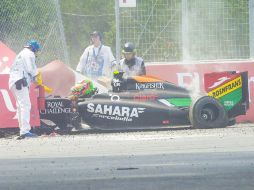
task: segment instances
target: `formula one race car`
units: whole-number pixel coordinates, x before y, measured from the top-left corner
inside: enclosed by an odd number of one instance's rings
[[[181,87],[169,82],[161,80],[157,78],[146,76],[136,76],[124,79],[121,72],[115,73],[111,84],[113,88],[106,93],[98,93],[91,83],[83,82],[84,87],[78,85],[78,90],[72,90],[75,98],[52,98],[46,99],[46,105],[45,109],[40,111],[42,119],[47,119],[52,121],[60,127],[65,127],[69,124],[79,129],[82,123],[88,124],[91,128],[104,129],[116,129],[159,128],[169,126],[190,124],[195,128],[213,128],[224,127],[234,124],[235,118],[240,115],[245,115],[249,107],[248,78],[248,72],[238,73],[234,72],[223,72],[206,74],[204,78],[205,89],[206,93],[197,95],[193,95],[192,91]],[[80,97],[74,95],[78,92],[82,92]]]

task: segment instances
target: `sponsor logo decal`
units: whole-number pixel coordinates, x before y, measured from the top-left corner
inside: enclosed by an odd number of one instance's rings
[[[40,110],[40,114],[66,114],[71,113],[71,108],[67,108],[65,107],[63,102],[59,101],[54,102],[52,101],[50,102],[46,102],[46,109],[44,110]]]
[[[89,103],[87,106],[87,111],[91,113],[93,113],[92,116],[93,117],[106,119],[111,120],[117,120],[122,121],[129,122],[133,121],[133,118],[137,118],[144,112],[145,108],[136,108],[134,107],[132,108],[124,106],[106,105],[97,104]]]
[[[137,90],[148,89],[164,89],[163,83],[161,82],[154,82],[150,83],[136,83],[136,88]]]
[[[115,94],[109,94],[110,98],[111,96],[111,101],[120,101],[120,96]]]
[[[242,81],[241,77],[237,77],[237,78],[231,81],[209,92],[208,95],[213,97],[215,98],[219,98],[241,87],[242,87]]]
[[[164,125],[169,124],[170,124],[170,121],[168,120],[164,120],[163,119],[162,124],[166,124]]]
[[[121,85],[121,81],[119,79],[115,79],[115,77],[112,81],[113,86],[116,87],[120,87]]]
[[[157,100],[158,96],[157,95],[153,95],[152,94],[148,95],[137,95],[133,97],[135,99],[133,100],[142,101]]]
[[[217,82],[216,82],[211,86],[207,88],[211,89],[214,88],[218,86],[223,83],[229,79],[231,78],[226,77],[222,77],[220,78],[219,78]]]
[[[12,103],[11,98],[7,90],[3,89],[0,89],[0,93],[2,94],[3,98],[5,104],[7,109],[8,109],[9,112],[14,112],[15,114],[13,118],[11,119],[18,119],[18,115],[15,108],[14,109],[14,105]]]
[[[230,107],[234,106],[234,102],[232,101],[224,101],[224,106],[232,106]]]
[[[1,89],[0,92],[2,94],[5,104],[7,108],[10,112],[16,112],[16,110],[13,105],[11,99],[7,90],[3,89]]]

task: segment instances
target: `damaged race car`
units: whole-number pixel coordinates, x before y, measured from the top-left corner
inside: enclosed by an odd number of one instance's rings
[[[128,78],[123,78],[123,72],[115,72],[111,84],[112,88],[106,93],[101,93],[93,86],[93,82],[88,80],[83,81],[72,88],[72,95],[67,98],[45,98],[45,108],[40,110],[40,118],[52,121],[61,128],[72,127],[77,129],[81,129],[82,124],[86,124],[93,128],[104,130],[120,129],[136,129],[161,128],[179,125],[191,125],[195,128],[220,128],[235,124],[235,118],[240,115],[245,115],[249,107],[248,76],[247,72],[238,73],[233,71],[229,72],[222,72],[205,74],[204,78],[205,92],[202,94],[196,94],[191,91],[166,81],[157,78],[146,76],[135,76]]]

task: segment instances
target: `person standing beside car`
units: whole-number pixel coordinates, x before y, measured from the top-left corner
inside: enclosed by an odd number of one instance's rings
[[[120,60],[120,66],[119,70],[123,72],[124,72],[123,77],[128,77],[140,75],[146,75],[146,71],[144,61],[141,57],[136,56],[136,52],[134,44],[130,42],[126,42],[128,43],[125,43],[122,51],[124,58]]]
[[[40,45],[36,40],[31,40],[27,42],[24,48],[16,57],[10,69],[9,87],[16,101],[18,119],[20,131],[20,135],[17,139],[22,139],[28,137],[37,137],[36,134],[30,132],[31,128],[30,123],[30,117],[31,103],[29,93],[29,88],[31,83],[35,82],[35,78],[37,74],[37,67],[35,63],[37,53],[40,49]]]
[[[97,31],[93,31],[90,35],[92,45],[88,46],[85,50],[80,58],[80,60],[75,70],[89,77],[94,80],[95,80],[99,79],[97,78],[102,76],[111,77],[112,75],[112,69],[116,64],[115,59],[113,55],[110,47],[102,44],[102,33]]]

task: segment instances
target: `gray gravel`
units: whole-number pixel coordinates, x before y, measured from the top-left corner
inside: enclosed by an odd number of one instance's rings
[[[66,190],[70,189],[111,190],[115,189],[128,190],[153,190],[160,189],[183,190],[187,189],[194,190],[214,189],[227,190],[252,190],[254,187],[254,125],[248,124],[244,124],[222,129],[197,130],[197,129],[187,130],[183,127],[178,130],[171,130],[113,133],[91,134],[87,133],[76,135],[71,135],[51,137],[40,137],[36,139],[26,139],[19,141],[13,139],[0,139],[0,189],[20,190],[45,189]]]
[[[136,155],[170,153],[203,152],[243,151],[254,150],[254,125],[244,124],[231,127],[219,129],[199,129],[155,131],[137,132],[108,133],[94,134],[88,134],[70,135],[51,137],[41,137],[34,139],[26,139],[19,141],[15,140],[15,138],[9,139],[0,139],[0,150],[1,154],[0,159],[13,158],[36,158],[59,157],[93,156],[116,155]]]

